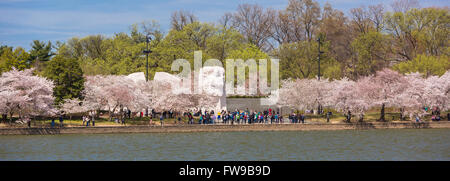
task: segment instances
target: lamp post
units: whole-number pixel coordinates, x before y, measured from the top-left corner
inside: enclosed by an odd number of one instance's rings
[[[320,80],[320,57],[322,53],[325,53],[321,51],[320,50],[321,40],[320,36],[317,40],[318,44],[318,80]]]
[[[147,83],[149,79],[149,77],[148,79],[149,75],[148,71],[149,67],[148,62],[149,53],[153,52],[149,49],[149,44],[151,40],[151,38],[148,34],[146,37],[146,46],[147,46],[146,50],[145,50],[142,52],[146,54],[146,74],[145,78]],[[148,106],[146,109],[146,115],[145,115],[147,118],[148,114]]]
[[[317,40],[318,44],[318,79],[320,82],[320,57],[322,53],[325,53],[321,51],[320,50],[321,40],[320,35]],[[322,114],[321,113],[322,108],[319,102],[318,109],[318,114]]]
[[[149,66],[148,65],[148,61],[149,53],[153,52],[149,49],[149,44],[151,40],[151,38],[148,34],[146,37],[146,42],[147,46],[146,50],[145,50],[142,52],[146,54],[146,77],[146,81],[150,80],[148,79],[149,75],[148,70]]]

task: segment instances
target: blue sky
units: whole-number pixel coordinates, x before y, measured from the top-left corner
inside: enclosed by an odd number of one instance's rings
[[[63,41],[75,36],[81,37],[92,34],[101,34],[110,36],[118,32],[129,32],[129,26],[134,23],[138,23],[147,20],[156,20],[161,24],[161,28],[165,33],[169,29],[170,23],[170,17],[172,12],[180,9],[192,12],[203,22],[216,22],[225,12],[234,12],[239,4],[248,3],[252,4],[256,3],[266,8],[283,9],[287,6],[289,0],[215,0],[217,1],[206,0],[111,0],[0,0],[0,45],[21,46],[28,50],[32,40],[51,41],[53,42],[58,40]],[[393,0],[317,0],[322,5],[327,1],[335,8],[343,11],[347,13],[349,9],[356,7],[382,3],[387,7]],[[450,0],[427,0],[420,2],[422,7],[437,6],[449,6]]]

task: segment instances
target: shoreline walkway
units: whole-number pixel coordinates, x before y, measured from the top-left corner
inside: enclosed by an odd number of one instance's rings
[[[225,124],[202,125],[194,124],[182,124],[166,125],[162,126],[158,125],[146,126],[104,126],[86,127],[80,126],[74,127],[52,128],[47,127],[23,128],[12,128],[6,127],[0,128],[0,135],[41,135],[64,134],[96,134],[119,133],[173,133],[194,132],[213,132],[236,131],[299,131],[322,130],[349,130],[386,129],[412,129],[435,128],[450,128],[450,121],[441,121],[439,122],[423,122],[419,123],[411,122],[373,122],[351,123],[327,124],[294,124],[290,123],[278,124],[233,124],[235,125]]]

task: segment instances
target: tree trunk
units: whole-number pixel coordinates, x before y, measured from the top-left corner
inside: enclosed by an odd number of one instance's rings
[[[112,115],[111,110],[108,110],[109,117],[109,121],[112,121]]]
[[[379,119],[378,121],[380,121],[384,122],[385,120],[385,104],[383,103],[382,105],[380,118]]]
[[[402,106],[400,109],[400,120],[403,121],[405,120],[404,112],[404,108]]]
[[[10,112],[10,122],[8,123],[12,123],[13,121],[13,112]]]

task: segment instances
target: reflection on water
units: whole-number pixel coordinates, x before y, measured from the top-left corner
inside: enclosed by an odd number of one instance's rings
[[[450,160],[450,129],[388,129],[386,130],[367,130],[363,131],[353,130],[327,131],[265,132],[210,132],[188,133],[156,133],[134,134],[93,134],[53,135],[32,135],[0,136],[0,160]]]

